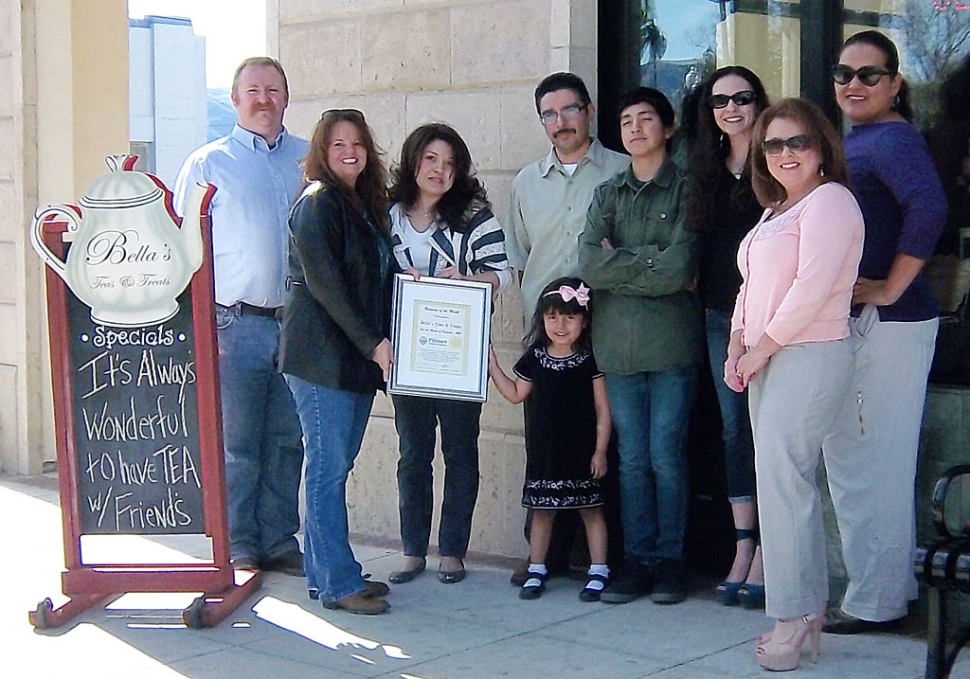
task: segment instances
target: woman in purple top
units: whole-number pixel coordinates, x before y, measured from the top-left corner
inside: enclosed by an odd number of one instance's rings
[[[876,31],[865,31],[848,38],[832,71],[837,102],[853,128],[844,141],[851,181],[866,222],[864,249],[853,297],[852,339],[856,350],[854,382],[837,427],[824,446],[827,468],[838,467],[838,473],[830,473],[830,487],[840,530],[849,585],[840,610],[830,617],[825,632],[849,634],[892,626],[907,614],[908,602],[918,596],[910,558],[915,544],[914,486],[921,418],[939,318],[936,304],[921,269],[933,252],[946,220],[946,201],[926,142],[911,122],[906,85],[899,73],[898,53],[892,41]]]

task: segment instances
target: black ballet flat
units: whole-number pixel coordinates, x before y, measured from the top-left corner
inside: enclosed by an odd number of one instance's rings
[[[411,581],[426,569],[426,561],[423,557],[420,563],[416,568],[408,570],[394,571],[389,574],[388,579],[392,584],[403,584]]]
[[[453,571],[442,571],[439,566],[438,577],[439,581],[445,584],[453,584],[458,583],[465,579],[466,571],[462,562],[462,566],[459,570]]]

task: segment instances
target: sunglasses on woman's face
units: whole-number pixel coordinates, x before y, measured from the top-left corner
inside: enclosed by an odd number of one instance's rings
[[[743,90],[730,95],[719,94],[710,96],[710,105],[712,109],[720,109],[724,108],[728,105],[729,101],[733,101],[738,106],[744,106],[749,105],[755,102],[756,96],[754,92],[749,90]]]
[[[871,87],[875,86],[883,76],[894,74],[889,71],[875,66],[865,66],[855,70],[843,64],[837,64],[833,66],[831,74],[834,81],[840,85],[848,85],[856,76],[864,86]]]
[[[782,154],[785,147],[788,147],[791,153],[797,154],[811,147],[811,140],[805,135],[797,135],[786,139],[776,138],[765,140],[762,145],[764,152],[768,155],[777,156]]]
[[[351,118],[356,120],[363,121],[364,117],[362,112],[356,109],[331,109],[323,111],[321,115],[321,119],[334,115],[343,117],[344,118]]]

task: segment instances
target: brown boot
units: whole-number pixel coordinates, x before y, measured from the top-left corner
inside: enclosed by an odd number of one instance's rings
[[[366,579],[364,583],[367,588],[362,594],[369,597],[382,597],[387,596],[390,592],[389,586],[385,583],[378,581],[373,581]]]
[[[372,594],[367,590],[352,594],[332,602],[324,602],[323,607],[329,609],[346,611],[350,613],[364,615],[375,615],[383,613],[390,608],[390,604],[380,597]]]

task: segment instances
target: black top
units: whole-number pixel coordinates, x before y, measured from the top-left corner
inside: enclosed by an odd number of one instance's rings
[[[532,389],[525,401],[527,463],[526,480],[577,480],[591,478],[590,463],[596,447],[596,416],[593,389],[593,380],[602,376],[591,351],[583,349],[568,357],[562,358],[553,357],[540,345],[533,345],[514,366],[515,375],[532,383]]]
[[[699,271],[700,297],[705,308],[731,312],[733,310],[741,282],[741,276],[737,266],[737,252],[742,239],[759,220],[763,212],[751,187],[749,174],[744,173],[739,180],[723,166],[712,196],[714,202],[713,217],[707,231],[701,234],[702,241]]]
[[[290,240],[289,252],[290,288],[284,308],[280,355],[281,370],[321,386],[358,393],[370,393],[385,386],[381,370],[369,357],[382,339],[389,336],[391,283],[396,268],[389,241],[367,216],[354,207],[343,194],[318,182],[307,187],[292,209],[289,220]]]

